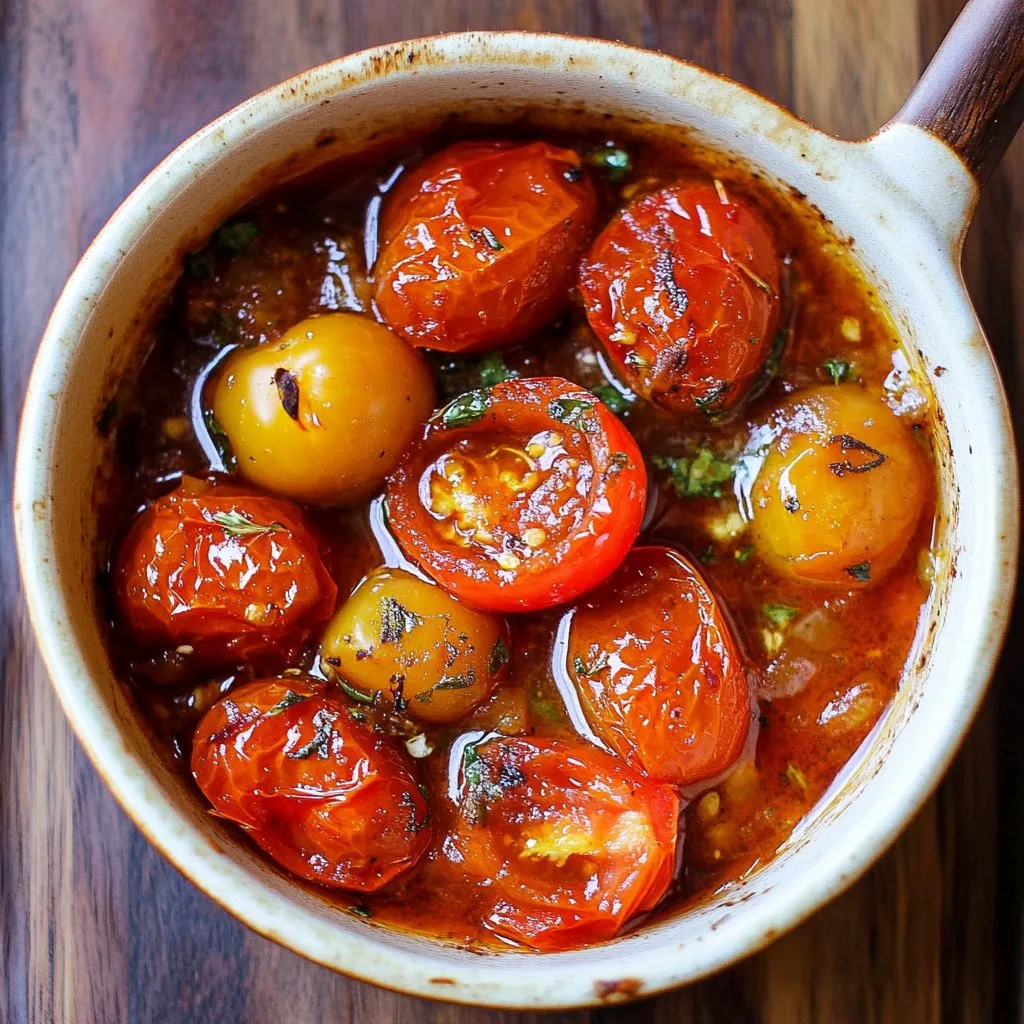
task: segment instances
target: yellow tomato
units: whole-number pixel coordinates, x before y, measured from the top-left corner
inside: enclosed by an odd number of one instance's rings
[[[879,580],[897,563],[912,537],[928,495],[929,475],[924,456],[909,426],[896,417],[882,401],[851,385],[810,389],[792,396],[779,408],[774,419],[777,432],[751,494],[754,526],[760,554],[770,563],[798,579],[836,585],[863,585]]]
[[[254,484],[273,492],[316,504],[339,504],[361,499],[379,487],[434,406],[434,390],[428,367],[409,345],[378,323],[360,315],[343,313],[305,319],[272,343],[237,350],[228,357],[213,387],[212,411],[229,438],[240,472]]]
[[[365,578],[329,624],[322,643],[321,660],[339,679],[366,693],[388,692],[407,704],[406,712],[421,721],[441,723],[452,722],[466,715],[490,693],[509,659],[508,632],[503,618],[466,608],[444,590],[400,569],[378,569]]]

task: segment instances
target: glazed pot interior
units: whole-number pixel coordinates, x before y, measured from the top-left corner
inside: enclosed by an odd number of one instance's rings
[[[893,838],[937,781],[979,702],[1005,625],[1015,552],[1016,481],[1004,401],[984,340],[964,295],[956,260],[974,185],[945,147],[916,129],[898,126],[871,143],[839,143],[737,86],[678,62],[611,44],[547,37],[469,35],[416,42],[343,59],[257,97],[185,143],[125,204],[87,253],[54,314],[31,384],[19,457],[16,518],[27,593],[46,662],[70,720],[117,797],[147,835],[201,888],[261,932],[322,963],[387,986],[436,997],[498,1005],[561,1006],[650,992],[699,977],[736,959],[790,927],[859,874]],[[217,825],[153,746],[126,689],[113,676],[102,633],[95,583],[97,527],[94,494],[110,446],[96,432],[96,416],[112,396],[112,383],[137,364],[139,332],[178,270],[181,254],[262,187],[309,165],[379,144],[382,138],[438,124],[451,112],[486,123],[513,120],[526,107],[558,122],[580,116],[666,125],[751,165],[769,179],[803,192],[844,240],[894,318],[917,373],[930,380],[944,415],[936,433],[941,493],[937,546],[946,553],[899,695],[875,731],[776,858],[706,903],[592,949],[549,955],[481,955],[364,923],[289,880]],[[917,178],[916,194],[900,183]]]

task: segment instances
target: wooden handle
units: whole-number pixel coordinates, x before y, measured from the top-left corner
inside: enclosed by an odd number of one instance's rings
[[[915,124],[938,137],[953,149],[981,184],[991,175],[1024,118],[1024,0],[970,0],[894,120]]]

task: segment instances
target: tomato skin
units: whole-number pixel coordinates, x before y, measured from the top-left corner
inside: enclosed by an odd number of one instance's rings
[[[466,875],[481,882],[483,924],[495,932],[539,951],[555,951],[611,939],[632,916],[655,907],[665,893],[674,875],[679,823],[679,800],[672,788],[641,778],[620,760],[588,745],[537,737],[504,737],[491,734],[472,747],[473,763],[469,762],[466,745],[457,743],[451,757],[460,757],[458,805],[442,848],[454,849]]]
[[[380,224],[381,248],[374,270],[376,308],[385,323],[416,346],[451,352],[480,350],[514,344],[555,318],[566,302],[580,256],[592,234],[597,218],[597,195],[577,153],[541,142],[478,141],[457,143],[432,156],[404,175],[384,203]]]
[[[227,663],[272,653],[284,656],[300,647],[332,613],[338,592],[315,537],[301,510],[290,501],[258,495],[225,485],[210,486],[190,478],[175,491],[153,502],[135,521],[120,548],[114,570],[115,588],[119,611],[135,639],[146,647],[190,646],[195,657],[209,663]],[[227,521],[269,527],[265,531],[237,533],[214,520],[213,516],[242,517]]]
[[[751,724],[752,708],[750,692],[737,644],[721,608],[695,568],[681,555],[666,547],[634,547],[618,571],[600,588],[584,596],[571,611],[565,668],[576,689],[590,724],[601,739],[634,768],[658,780],[684,786],[719,775],[741,754]]]
[[[506,612],[539,610],[570,600],[607,577],[623,559],[639,532],[646,503],[646,475],[641,454],[628,430],[592,393],[559,377],[508,380],[476,394],[487,402],[474,421],[446,427],[443,416],[426,425],[421,440],[411,446],[389,479],[386,492],[389,525],[406,553],[441,585],[473,608]]]
[[[283,867],[300,877],[328,887],[360,892],[374,892],[411,868],[427,850],[432,836],[429,808],[406,757],[367,723],[352,716],[362,714],[330,698],[325,684],[308,678],[264,679],[236,689],[210,709],[197,726],[190,765],[197,784],[219,815],[238,823],[255,842]]]
[[[738,201],[725,202],[711,186],[679,184],[646,195],[629,204],[596,239],[580,269],[580,289],[591,326],[634,390],[679,416],[725,414],[739,403],[771,353],[779,316],[781,265],[770,231],[754,211]]]

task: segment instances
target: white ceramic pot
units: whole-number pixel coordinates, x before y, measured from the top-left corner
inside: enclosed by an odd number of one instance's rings
[[[145,179],[104,227],[75,270],[46,328],[27,394],[16,469],[15,516],[26,595],[41,650],[63,707],[83,746],[127,813],[158,848],[201,889],[258,932],[334,969],[401,991],[464,1002],[525,1007],[580,1005],[653,992],[697,979],[761,947],[850,884],[888,845],[930,792],[954,753],[981,699],[1007,624],[1017,552],[1018,515],[1016,465],[1007,408],[997,372],[963,287],[958,264],[961,240],[977,198],[977,184],[953,150],[919,127],[897,122],[864,143],[836,141],[738,85],[671,58],[606,42],[517,33],[472,33],[420,40],[367,51],[324,65],[253,98],[190,138]],[[359,149],[373,134],[425,125],[452,108],[492,117],[523,106],[580,108],[679,127],[803,192],[834,224],[892,312],[920,371],[930,376],[944,415],[939,457],[942,486],[940,544],[950,555],[901,690],[883,722],[775,860],[701,907],[596,948],[542,956],[510,952],[482,956],[361,921],[282,878],[245,844],[229,839],[179,779],[162,765],[106,655],[95,586],[93,483],[106,452],[94,426],[112,380],[129,363],[139,315],[170,281],[183,251],[258,189],[260,182],[334,135],[330,153]]]

